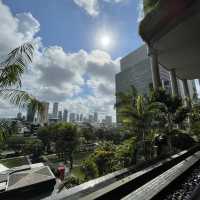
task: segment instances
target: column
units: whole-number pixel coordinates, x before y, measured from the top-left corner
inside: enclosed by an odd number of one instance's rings
[[[178,89],[178,84],[176,76],[176,72],[175,69],[171,69],[170,71],[170,75],[172,90],[172,95],[177,96],[179,96]]]
[[[184,92],[185,96],[186,97],[190,98],[189,89],[187,79],[182,79]]]
[[[148,52],[150,57],[151,67],[152,76],[153,86],[155,90],[159,89],[159,87],[162,87],[160,76],[159,67],[157,52],[151,47],[148,48],[149,52]]]

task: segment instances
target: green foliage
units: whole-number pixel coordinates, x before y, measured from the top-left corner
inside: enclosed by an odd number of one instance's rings
[[[179,124],[183,122],[187,117],[189,112],[190,112],[190,108],[183,105],[183,103],[182,99],[176,96],[172,96],[169,94],[163,89],[160,89],[155,91],[151,91],[150,98],[150,102],[156,105],[158,110],[160,111],[159,114],[159,118],[161,115],[162,121],[163,119],[166,123],[168,128],[168,132],[171,132],[172,128],[173,130],[174,123]]]
[[[112,144],[114,143],[108,142],[101,142],[99,146],[100,147],[97,147],[95,151],[91,154],[89,158],[84,161],[81,169],[85,176],[85,179],[88,180],[107,174],[114,171],[115,169],[115,145]]]
[[[89,158],[83,161],[82,165],[81,170],[83,173],[85,177],[86,182],[87,181],[98,177],[99,175],[98,168],[92,157],[89,157]]]
[[[39,139],[27,139],[26,141],[25,139],[24,149],[23,147],[23,152],[26,154],[31,154],[34,156],[32,157],[38,158],[40,157],[43,151],[43,145],[41,140]]]
[[[25,43],[12,51],[9,53],[6,60],[0,63],[0,97],[9,101],[13,104],[20,107],[26,107],[31,104],[38,112],[42,112],[43,110],[43,104],[34,97],[26,92],[21,90],[20,89],[22,85],[21,84],[21,79],[22,75],[27,67],[27,66],[32,60],[34,49],[34,47],[29,43]]]
[[[200,141],[200,121],[196,121],[192,123],[191,130],[193,136],[196,137],[197,140]]]
[[[103,141],[111,141],[115,144],[119,144],[120,142],[124,140],[124,135],[124,133],[121,133],[118,129],[112,128],[100,128],[96,130],[95,133],[95,134],[98,139],[98,140]],[[129,136],[127,135],[125,135],[125,136]]]
[[[143,1],[144,3],[144,10],[145,14],[152,10],[154,8],[155,8],[159,1],[160,0],[145,0]]]
[[[120,94],[118,104],[115,106],[117,107],[120,118],[124,126],[132,132],[134,137],[136,137],[136,141],[139,142],[143,141],[141,142],[144,144],[144,148],[142,149],[145,149],[145,138],[147,137],[148,133],[150,133],[151,129],[155,126],[156,118],[160,119],[160,114],[158,117],[158,113],[161,111],[158,108],[158,103],[152,102],[151,102],[149,98],[139,95],[138,95],[134,89],[132,93],[122,94]],[[145,151],[144,150],[143,155],[146,159]]]
[[[32,62],[32,59],[34,51],[34,47],[30,43],[26,43],[22,45],[13,50],[9,53],[7,58],[4,62],[0,63],[1,70],[0,79],[0,87],[2,88],[6,88],[17,85],[20,87],[21,87],[21,77],[25,70],[28,64]]]
[[[21,136],[12,136],[7,139],[7,144],[10,149],[12,149],[17,152],[21,152],[24,146],[25,142],[25,138]]]
[[[190,115],[192,122],[196,122],[200,121],[200,104],[195,104],[192,106],[192,110],[190,114]]]
[[[37,131],[37,135],[38,139],[40,139],[43,143],[44,147],[48,153],[50,150],[50,143],[52,140],[52,136],[53,134],[50,126],[44,126],[46,127],[42,127]]]
[[[187,149],[193,146],[195,143],[194,139],[188,134],[184,131],[179,129],[174,129],[172,132],[172,146],[177,149],[182,150]]]
[[[133,164],[134,155],[135,149],[135,145],[136,141],[135,138],[130,138],[132,139],[125,140],[122,144],[117,146],[116,149],[115,154],[115,158],[117,162],[116,169],[119,169],[130,166],[132,164]]]
[[[64,186],[68,189],[75,186],[80,184],[81,182],[79,178],[72,176],[68,176],[70,177],[65,178],[64,182]]]
[[[81,130],[81,135],[84,137],[87,142],[92,141],[94,141],[96,138],[96,136],[95,136],[93,127],[89,124],[85,124],[85,127],[82,127]]]
[[[1,158],[0,163],[9,168],[18,167],[23,165],[27,165],[29,164],[27,158],[25,156],[21,156],[21,157],[10,158],[6,159],[2,159]]]
[[[100,176],[104,175],[113,171],[114,171],[114,157],[115,147],[112,143],[108,142],[103,142],[105,143],[101,143],[99,147],[95,150],[93,159],[97,166],[99,173]]]
[[[65,123],[57,125],[58,127],[56,135],[56,151],[58,154],[60,153],[64,155],[64,156],[65,164],[68,157],[69,158],[70,164],[70,171],[73,167],[73,155],[79,144],[79,135],[77,129],[78,128],[74,125],[69,123]]]

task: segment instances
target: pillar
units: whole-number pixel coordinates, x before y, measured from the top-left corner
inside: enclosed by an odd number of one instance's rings
[[[183,86],[185,97],[186,97],[190,98],[189,89],[187,79],[183,79],[182,82],[183,82]]]
[[[170,72],[170,76],[172,89],[172,93],[174,96],[178,96],[179,95],[178,90],[178,84],[177,80],[176,73],[175,69],[171,69]]]
[[[155,90],[159,89],[159,87],[162,87],[160,76],[159,67],[158,58],[157,53],[153,48],[149,47],[149,53],[151,65],[151,69],[152,75],[153,86]]]

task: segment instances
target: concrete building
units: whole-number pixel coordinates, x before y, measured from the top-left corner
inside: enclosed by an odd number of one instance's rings
[[[53,105],[53,113],[52,113],[54,118],[58,118],[58,107],[59,105],[56,101]]]
[[[136,88],[139,93],[144,94],[148,94],[149,90],[149,88],[152,84],[151,65],[150,59],[148,55],[147,47],[148,46],[144,45],[143,46],[133,52],[122,58],[120,62],[121,72],[116,75],[116,94],[120,93],[121,92],[125,93],[129,91],[130,91],[132,85]],[[164,68],[160,67],[160,73],[163,85],[165,87],[169,88],[170,86],[170,77],[168,72]]]
[[[110,116],[106,116],[105,118],[105,122],[104,120],[106,126],[112,126],[112,117]]]
[[[151,10],[148,6],[144,6],[144,18],[140,21],[139,31],[142,38],[148,45],[149,51],[149,56],[151,60],[151,69],[153,80],[153,85],[155,89],[159,88],[161,84],[161,80],[159,72],[159,65],[163,66],[170,71],[171,80],[172,86],[172,93],[175,95],[179,95],[178,83],[177,78],[181,79],[182,87],[184,92],[184,96],[189,98],[190,96],[188,80],[200,79],[200,67],[199,69],[200,61],[199,57],[200,45],[199,46],[200,38],[199,39],[200,32],[199,22],[200,14],[200,1],[189,0],[157,1],[159,0],[153,2],[149,0],[145,0],[145,5],[151,5]],[[154,4],[157,6],[152,5]]]
[[[94,122],[98,122],[98,113],[96,111],[94,114]]]
[[[93,123],[94,121],[94,116],[90,114],[88,120],[89,123]]]
[[[27,120],[29,123],[33,123],[34,121],[36,110],[29,104],[27,108]]]
[[[63,121],[66,122],[68,121],[68,110],[65,109],[63,113]]]
[[[49,119],[48,115],[49,107],[49,103],[47,102],[43,102],[44,109],[42,113],[38,114],[38,122],[42,125],[49,123],[48,122],[48,117]]]
[[[22,120],[22,113],[20,112],[18,113],[17,114],[17,118],[18,120]]]
[[[80,121],[80,117],[79,114],[76,114],[76,122],[79,122]]]
[[[58,120],[60,121],[64,120],[63,119],[62,111],[58,111]]]
[[[80,122],[84,121],[83,120],[83,114],[80,114]]]
[[[74,123],[76,120],[76,114],[74,113],[70,113],[69,118],[69,122]]]
[[[39,195],[44,194],[48,194],[52,192],[56,183],[56,180],[54,175],[51,170],[48,166],[44,166],[41,162],[36,164],[28,165],[23,165],[19,167],[16,167],[8,169],[4,171],[0,172],[0,199],[31,199],[37,199],[36,197]]]

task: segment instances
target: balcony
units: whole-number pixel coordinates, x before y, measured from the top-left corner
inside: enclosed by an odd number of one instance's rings
[[[200,46],[199,48],[200,22],[200,2],[196,0],[153,0],[144,0],[144,11],[145,15],[140,24],[139,32],[143,40],[157,52],[159,64],[163,66],[169,70],[176,69],[176,73],[178,78],[183,79],[195,79],[200,77],[200,72],[199,67],[200,63],[199,56]]]

